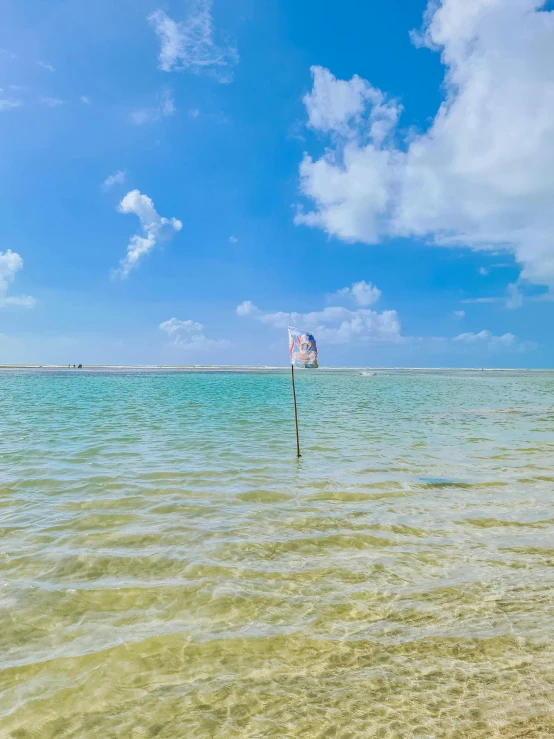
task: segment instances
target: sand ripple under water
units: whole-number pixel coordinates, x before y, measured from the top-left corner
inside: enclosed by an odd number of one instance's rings
[[[0,736],[16,739],[260,738],[373,737],[533,738],[554,736],[554,374],[378,372],[370,379],[354,371],[342,373],[297,373],[304,458],[295,461],[289,378],[286,374],[6,373],[0,382]]]

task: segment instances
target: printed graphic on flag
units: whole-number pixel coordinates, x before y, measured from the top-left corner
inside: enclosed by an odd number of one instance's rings
[[[289,348],[291,360],[291,364],[296,368],[301,368],[314,369],[318,368],[318,355],[316,341],[313,335],[304,331],[288,326],[289,338]]]

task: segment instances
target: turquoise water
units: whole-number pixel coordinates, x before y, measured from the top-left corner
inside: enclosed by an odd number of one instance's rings
[[[297,382],[303,457],[296,461],[289,375],[285,373],[0,372],[0,737],[80,738],[381,737],[542,737],[554,734],[554,373],[460,372],[298,372]]]

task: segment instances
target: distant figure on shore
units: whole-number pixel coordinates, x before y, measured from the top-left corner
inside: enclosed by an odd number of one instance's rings
[[[82,368],[82,364],[79,364],[78,367],[79,369]]]

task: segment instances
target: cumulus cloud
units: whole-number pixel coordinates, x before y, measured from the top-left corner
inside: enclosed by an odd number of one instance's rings
[[[228,240],[230,244],[235,244],[238,242],[238,238],[233,235],[231,235]]]
[[[329,296],[329,300],[341,300],[348,299],[362,307],[366,307],[374,304],[379,301],[382,294],[380,290],[372,284],[362,280],[359,282],[353,283],[351,287],[346,287],[339,290],[334,294]]]
[[[460,245],[475,249],[511,252],[522,267],[522,278],[554,289],[554,178],[554,29],[554,11],[545,11],[546,1],[534,0],[432,0],[418,42],[440,52],[445,69],[445,99],[427,131],[403,137],[397,125],[401,106],[357,76],[347,81],[336,79],[328,69],[313,67],[313,89],[304,99],[310,128],[329,138],[325,153],[317,159],[306,154],[300,168],[301,191],[312,205],[309,211],[300,210],[295,221],[319,228],[344,241],[357,241],[372,244],[391,236],[419,237],[441,246]]]
[[[89,105],[91,104],[91,99],[87,96],[83,95],[80,97],[80,101],[84,104]]]
[[[160,8],[150,15],[148,19],[160,39],[159,68],[164,71],[187,70],[197,74],[210,74],[223,83],[231,82],[233,78],[232,67],[238,63],[239,57],[235,46],[222,36],[220,43],[216,43],[214,36],[213,21],[211,12],[212,0],[191,0],[189,16],[183,21],[174,21]]]
[[[172,340],[173,344],[182,348],[204,351],[219,348],[224,348],[230,344],[227,340],[215,340],[207,338],[204,333],[204,326],[196,321],[188,320],[179,320],[173,317],[159,325],[160,330],[166,333]]]
[[[105,179],[102,186],[104,190],[108,190],[115,185],[119,185],[124,184],[126,175],[126,170],[119,170]]]
[[[318,338],[333,344],[343,344],[358,340],[363,341],[401,341],[401,326],[396,311],[390,310],[379,313],[368,309],[351,310],[340,306],[329,306],[320,311],[316,311],[308,313],[286,312],[265,312],[261,310],[250,301],[245,301],[236,308],[237,315],[244,317],[250,317],[278,329],[284,329],[293,324],[314,332]]]
[[[159,97],[158,101],[153,107],[142,108],[132,112],[131,117],[132,122],[136,125],[141,125],[146,123],[158,121],[164,118],[174,115],[176,110],[174,97],[172,91],[166,89]]]
[[[301,190],[306,197],[315,202],[315,209],[310,212],[298,211],[295,223],[318,227],[345,241],[363,241],[376,244],[384,233],[381,221],[388,213],[402,155],[393,149],[389,139],[401,110],[393,101],[388,101],[368,83],[355,76],[348,82],[337,80],[327,69],[312,66],[313,90],[304,99],[311,128],[330,137],[330,145],[323,156],[316,162],[306,153],[300,168]]]
[[[308,125],[315,130],[324,133],[339,134],[348,138],[361,130],[373,141],[380,145],[389,133],[396,126],[401,108],[395,101],[387,100],[382,92],[374,88],[365,80],[356,75],[349,81],[337,80],[330,71],[315,65],[311,70],[313,77],[313,89],[303,99],[308,115]],[[369,116],[364,115],[369,109]]]
[[[126,194],[118,206],[119,212],[125,214],[133,213],[140,219],[141,233],[132,236],[128,245],[126,257],[121,260],[119,268],[111,274],[125,279],[131,270],[137,266],[140,260],[154,248],[158,240],[171,238],[174,234],[182,229],[182,223],[178,219],[161,217],[157,212],[151,199],[136,189]]]
[[[465,311],[461,310],[458,310],[453,312],[453,317],[457,319],[462,319],[466,316]]]
[[[261,311],[256,307],[252,301],[248,300],[243,302],[237,306],[236,312],[238,316],[243,317],[261,314]]]
[[[0,307],[12,305],[30,308],[35,307],[36,301],[32,296],[7,296],[9,286],[14,280],[16,273],[23,268],[23,259],[19,254],[8,249],[4,252],[0,252]]]

